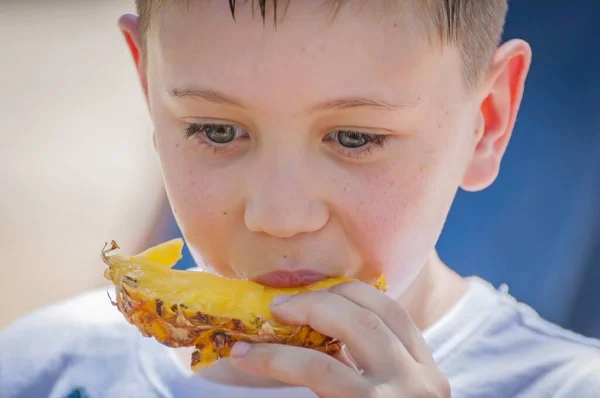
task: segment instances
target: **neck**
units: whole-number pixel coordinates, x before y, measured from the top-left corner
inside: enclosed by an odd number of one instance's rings
[[[442,262],[434,250],[430,255],[427,262],[419,275],[406,291],[397,300],[409,314],[416,325],[421,331],[424,331],[443,317],[462,297],[466,292],[468,288],[466,281]]]
[[[423,331],[439,320],[457,303],[467,290],[467,285],[465,280],[445,265],[434,250],[419,275],[411,285],[397,300],[409,314],[418,328]],[[198,376],[217,383],[241,386],[258,387],[282,387],[281,383],[273,380],[248,374],[232,366],[228,360],[221,360],[207,369],[199,373]],[[185,367],[189,367],[189,359],[193,348],[178,349],[176,354]]]

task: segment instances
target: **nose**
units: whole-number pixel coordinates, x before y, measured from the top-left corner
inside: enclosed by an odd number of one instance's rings
[[[245,222],[248,229],[254,232],[262,232],[277,238],[290,238],[303,233],[315,232],[323,228],[328,219],[328,215],[327,211],[322,203],[315,201],[304,201],[298,198],[284,199],[281,194],[271,194],[271,198],[258,199],[258,198],[247,204],[245,216]]]
[[[305,166],[292,165],[291,158],[266,165],[254,171],[255,178],[249,178],[249,188],[250,194],[246,204],[245,213],[245,222],[248,229],[254,232],[261,232],[277,238],[290,238],[300,234],[319,231],[327,224],[329,217],[329,211],[327,206],[319,197],[316,186],[314,173]]]

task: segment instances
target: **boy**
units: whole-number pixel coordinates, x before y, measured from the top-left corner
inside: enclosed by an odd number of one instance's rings
[[[277,345],[235,345],[231,357],[198,374],[188,373],[189,352],[176,352],[143,337],[112,308],[103,290],[45,309],[14,324],[0,338],[2,356],[0,390],[8,397],[66,396],[147,397],[165,396],[274,397],[536,397],[591,397],[600,395],[600,343],[566,331],[539,318],[534,311],[478,278],[461,279],[437,258],[434,247],[457,189],[482,190],[495,180],[515,122],[532,53],[526,42],[512,39],[498,47],[507,6],[505,0],[306,1],[250,2],[138,0],[139,18],[124,15],[119,22],[133,56],[154,123],[154,138],[173,212],[199,264],[228,277],[246,278],[277,287],[305,284],[343,273],[365,281],[384,273],[391,288],[386,295],[358,281],[324,291],[275,299],[272,314],[291,324],[307,324],[344,342],[347,350],[335,358],[311,350]]]

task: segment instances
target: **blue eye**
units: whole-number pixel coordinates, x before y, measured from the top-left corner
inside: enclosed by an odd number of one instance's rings
[[[339,131],[337,134],[337,141],[343,146],[347,148],[359,148],[369,143],[369,136],[358,132],[350,131]]]
[[[328,133],[323,139],[323,141],[332,143],[337,151],[344,156],[352,158],[357,158],[367,156],[375,149],[383,149],[386,143],[387,137],[386,135],[364,133],[351,130],[338,130]]]
[[[186,138],[193,138],[203,147],[211,150],[215,153],[220,152],[225,153],[241,149],[240,145],[245,139],[249,139],[249,135],[240,125],[229,123],[213,123],[199,124],[193,123],[186,126],[183,132]]]
[[[189,137],[201,133],[206,136],[207,139],[217,144],[226,144],[234,140],[238,133],[238,129],[236,126],[229,124],[190,124],[186,129],[186,136]]]
[[[230,125],[207,125],[203,128],[207,138],[216,143],[222,144],[230,142],[235,138],[236,134],[235,128]]]
[[[353,149],[364,147],[368,144],[374,144],[381,147],[385,142],[386,136],[384,135],[369,134],[348,130],[339,130],[327,134],[324,139],[326,141],[337,141],[337,143],[346,148]]]

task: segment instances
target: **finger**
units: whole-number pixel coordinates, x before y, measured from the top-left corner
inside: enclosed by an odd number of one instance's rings
[[[395,335],[376,314],[339,295],[323,291],[317,291],[293,296],[281,305],[271,305],[271,312],[283,322],[296,325],[308,325],[319,332],[337,339],[344,343],[359,366],[367,372],[382,375],[388,375],[395,371],[393,364],[398,362],[398,356],[410,357]]]
[[[367,380],[345,365],[328,355],[314,350],[304,348],[274,344],[258,344],[236,343],[231,352],[231,361],[233,365],[245,371],[250,373],[275,379],[288,384],[307,387],[321,397],[335,397],[368,396],[362,392],[368,391],[369,387]]]
[[[350,282],[331,287],[329,291],[344,298],[377,315],[400,341],[413,358],[417,361],[424,364],[433,364],[433,359],[430,350],[421,332],[416,326],[407,312],[403,309],[401,305],[391,298],[371,286],[361,282]]]
[[[339,361],[343,363],[359,374],[362,374],[362,370],[358,368],[358,366],[354,360],[352,359],[351,355],[348,350],[345,346],[341,346],[343,347],[336,353],[332,356],[337,359]]]

